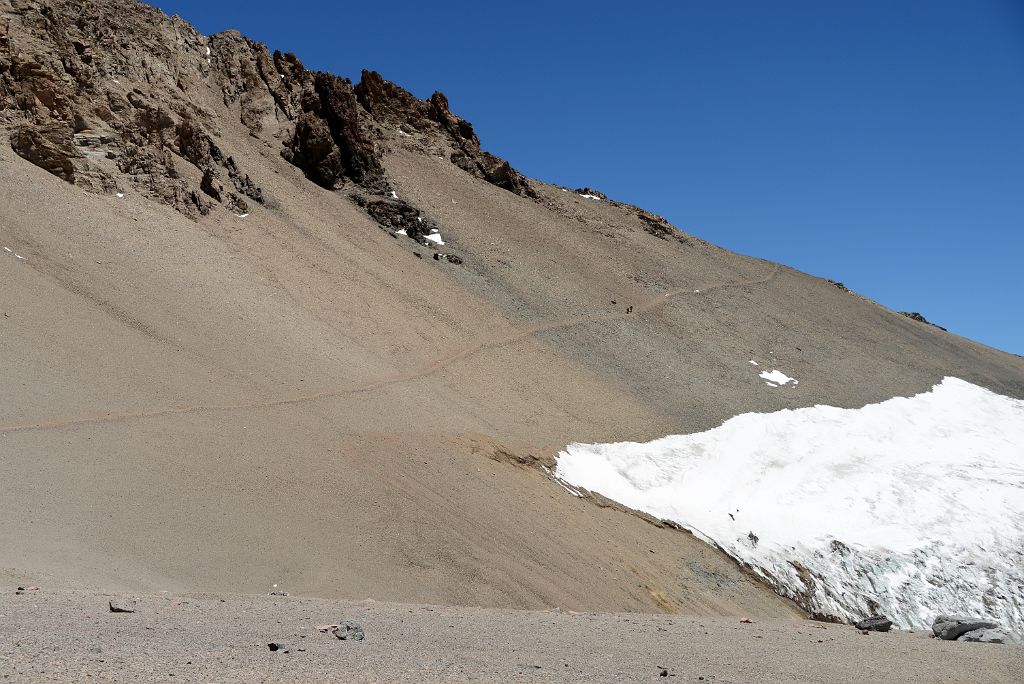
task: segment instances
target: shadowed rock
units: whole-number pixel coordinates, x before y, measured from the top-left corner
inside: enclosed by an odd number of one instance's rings
[[[932,628],[934,635],[938,638],[944,640],[955,640],[964,634],[978,630],[992,629],[997,627],[996,623],[973,617],[939,615],[933,623]]]

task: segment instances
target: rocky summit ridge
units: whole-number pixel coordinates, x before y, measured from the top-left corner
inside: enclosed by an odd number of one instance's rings
[[[114,193],[128,185],[194,219],[220,208],[237,213],[247,213],[250,202],[265,204],[274,202],[218,143],[218,115],[202,104],[206,90],[212,88],[248,131],[301,170],[309,180],[329,190],[344,189],[384,226],[409,229],[411,238],[420,239],[432,229],[419,210],[395,196],[381,160],[381,149],[398,135],[428,153],[446,157],[465,172],[523,197],[537,198],[528,180],[507,162],[483,150],[471,123],[452,113],[446,96],[438,91],[423,101],[372,71],[364,70],[359,84],[327,72],[308,70],[294,54],[273,51],[233,30],[205,37],[183,20],[132,0],[85,2],[10,0],[0,23],[0,123],[9,128],[11,147],[22,157],[67,181],[92,191]]]

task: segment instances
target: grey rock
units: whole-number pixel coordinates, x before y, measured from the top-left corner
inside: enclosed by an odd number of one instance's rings
[[[269,650],[273,652],[281,651],[287,654],[289,651],[287,647],[284,643],[280,642],[269,642],[267,645]]]
[[[893,624],[891,620],[884,616],[872,616],[856,623],[856,628],[862,630],[884,632],[888,632],[891,628]]]
[[[113,613],[134,613],[137,609],[136,601],[131,599],[111,599],[109,602],[109,610]]]
[[[978,629],[967,632],[961,635],[957,640],[959,641],[985,643],[1004,644],[1017,644],[1021,641],[1013,635],[998,628],[989,628],[985,629]]]
[[[932,628],[934,635],[938,638],[944,640],[955,640],[965,633],[977,630],[997,628],[995,623],[974,617],[938,615],[933,623]]]
[[[337,626],[334,632],[336,636],[339,640],[363,641],[365,637],[364,631],[362,627],[358,622],[346,621]]]

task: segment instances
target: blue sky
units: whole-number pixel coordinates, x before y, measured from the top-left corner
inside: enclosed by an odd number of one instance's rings
[[[362,67],[374,69],[423,98],[438,89],[448,94],[454,111],[473,122],[485,148],[504,157],[528,176],[575,187],[587,185],[664,215],[682,229],[739,252],[779,261],[813,274],[836,279],[896,310],[916,310],[953,332],[1024,355],[1024,0],[684,0],[673,2],[415,2],[366,3],[165,0],[157,3],[166,12],[179,14],[208,34],[233,27],[275,49],[295,52],[307,66],[357,78]]]

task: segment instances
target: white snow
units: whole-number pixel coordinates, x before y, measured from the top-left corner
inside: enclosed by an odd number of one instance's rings
[[[425,239],[429,240],[439,245],[443,245],[445,244],[439,232],[435,229],[429,234],[425,236],[424,235]]]
[[[116,193],[116,195],[117,198],[122,198],[126,195],[123,194],[125,193],[120,192]]]
[[[926,628],[939,612],[985,616],[1024,634],[1024,403],[949,376],[927,392],[852,409],[825,406],[739,415],[706,432],[665,437],[648,443],[570,444],[559,456],[555,474],[563,483],[596,491],[627,506],[682,525],[753,569],[780,593],[795,600],[811,611],[853,620],[880,611],[905,628]]]
[[[206,48],[206,55],[208,58],[211,54],[211,49],[208,45]]]
[[[391,191],[391,197],[394,199],[398,199],[398,196],[396,192],[395,191]]]
[[[597,196],[589,194],[580,194],[579,196],[583,198],[592,199],[600,201],[601,198]]]
[[[403,228],[404,229],[397,230],[396,233],[398,235],[407,235],[407,230]]]
[[[243,219],[249,216],[249,213],[244,213],[240,214],[237,214],[236,217],[240,218],[244,218]]]
[[[792,383],[794,386],[800,383],[795,379],[790,377],[781,371],[772,369],[772,371],[762,371],[758,376],[765,380],[780,386]]]
[[[6,252],[11,253],[12,253],[12,251],[9,247],[5,247],[3,248]]]
[[[757,366],[760,364],[755,360],[750,360],[749,363],[755,366]]]
[[[16,253],[14,253],[14,255],[17,259],[22,260],[23,260],[26,258],[21,255]]]

